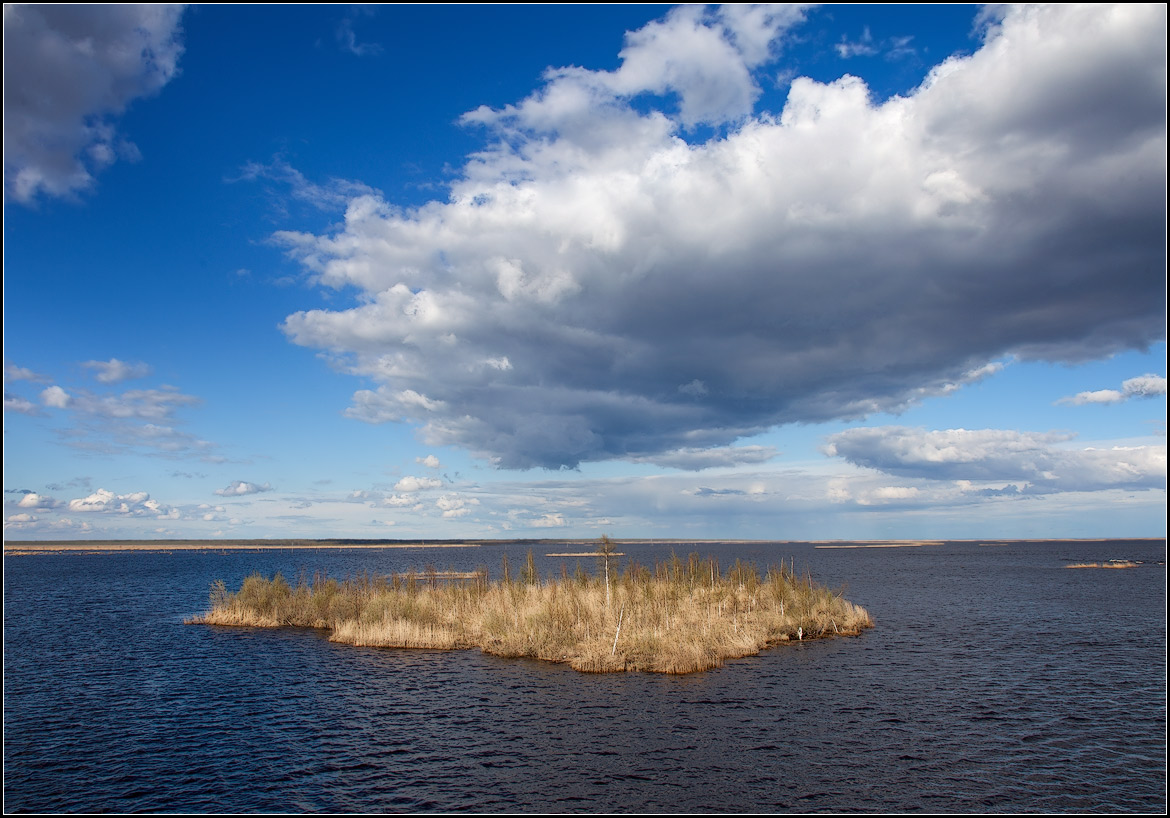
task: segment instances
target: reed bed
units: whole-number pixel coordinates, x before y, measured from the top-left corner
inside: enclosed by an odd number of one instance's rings
[[[501,579],[492,582],[485,567],[468,577],[432,570],[385,577],[364,575],[342,581],[320,576],[291,585],[279,574],[269,579],[254,573],[232,594],[221,581],[213,585],[209,610],[187,623],[268,627],[303,626],[331,629],[330,641],[366,646],[445,649],[478,648],[489,654],[563,662],[584,672],[643,671],[682,674],[720,667],[725,660],[754,654],[778,643],[857,634],[873,625],[867,612],[786,565],[761,571],[738,561],[723,572],[715,559],[691,554],[685,561],[676,556],[651,568],[631,562],[619,573],[614,560],[599,566],[599,577],[585,573],[579,565],[572,575],[563,565],[559,577],[540,579],[531,552],[524,567],[514,576],[505,558]]]

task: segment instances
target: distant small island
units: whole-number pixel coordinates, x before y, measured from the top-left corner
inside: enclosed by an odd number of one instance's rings
[[[294,626],[330,629],[330,640],[359,646],[447,649],[479,648],[488,654],[563,662],[583,672],[641,671],[682,674],[720,667],[725,660],[756,654],[766,647],[785,642],[857,634],[873,625],[868,612],[784,565],[762,572],[738,560],[724,572],[713,557],[673,557],[650,568],[631,562],[619,573],[613,540],[603,536],[597,548],[598,576],[562,566],[560,577],[541,580],[531,551],[518,573],[503,558],[500,580],[491,581],[485,568],[468,575],[429,570],[385,577],[365,575],[343,581],[320,576],[291,585],[278,573],[270,579],[256,573],[246,578],[238,592],[229,592],[222,581],[213,584],[209,611],[186,621],[190,624],[271,627]]]

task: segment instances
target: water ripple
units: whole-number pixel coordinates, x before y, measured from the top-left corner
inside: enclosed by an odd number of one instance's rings
[[[1163,546],[1064,543],[986,549],[954,543],[923,552],[814,551],[810,546],[727,545],[718,555],[725,564],[739,555],[763,565],[795,554],[873,613],[879,627],[859,638],[788,645],[695,676],[583,675],[562,666],[462,652],[376,650],[332,644],[321,631],[184,627],[181,618],[202,608],[212,579],[237,584],[247,573],[327,569],[332,575],[405,569],[403,553],[92,555],[8,558],[5,567],[5,810],[79,812],[839,812],[1162,812],[1165,805],[1165,583],[1160,567],[1100,572],[1062,570],[1064,560],[1165,559]],[[442,555],[470,571],[485,559],[481,548]],[[670,554],[647,547],[639,562]]]

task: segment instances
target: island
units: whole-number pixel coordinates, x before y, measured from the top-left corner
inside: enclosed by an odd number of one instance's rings
[[[769,646],[826,637],[857,635],[874,625],[867,611],[787,564],[762,571],[738,560],[723,571],[714,557],[672,557],[649,568],[632,561],[620,569],[613,541],[603,536],[597,547],[598,571],[594,576],[578,566],[572,574],[564,564],[558,577],[540,578],[532,551],[517,572],[504,556],[499,579],[492,581],[486,568],[467,573],[440,572],[433,569],[386,576],[365,574],[341,580],[319,575],[290,584],[282,575],[246,577],[238,591],[230,592],[221,580],[212,585],[209,610],[185,621],[189,624],[265,627],[297,626],[329,629],[331,641],[355,645],[394,648],[462,649],[478,648],[490,654],[565,663],[582,672],[642,671],[682,675],[722,666],[725,660],[756,654]]]

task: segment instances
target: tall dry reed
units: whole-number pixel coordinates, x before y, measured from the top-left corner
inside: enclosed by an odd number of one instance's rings
[[[560,577],[541,580],[530,557],[518,574],[505,561],[502,580],[490,582],[485,568],[470,577],[446,578],[433,571],[378,577],[364,575],[341,582],[319,576],[291,585],[279,574],[270,579],[255,574],[245,579],[239,591],[228,592],[221,581],[213,585],[209,611],[187,622],[218,625],[305,626],[331,629],[330,640],[364,646],[449,649],[478,647],[490,654],[569,663],[576,670],[592,672],[637,671],[688,673],[721,666],[726,659],[747,656],[780,642],[857,634],[873,625],[867,611],[783,565],[763,571],[738,561],[723,572],[715,559],[692,554],[684,561],[675,555],[651,569],[631,562],[620,574],[611,567],[602,578],[563,570]]]

